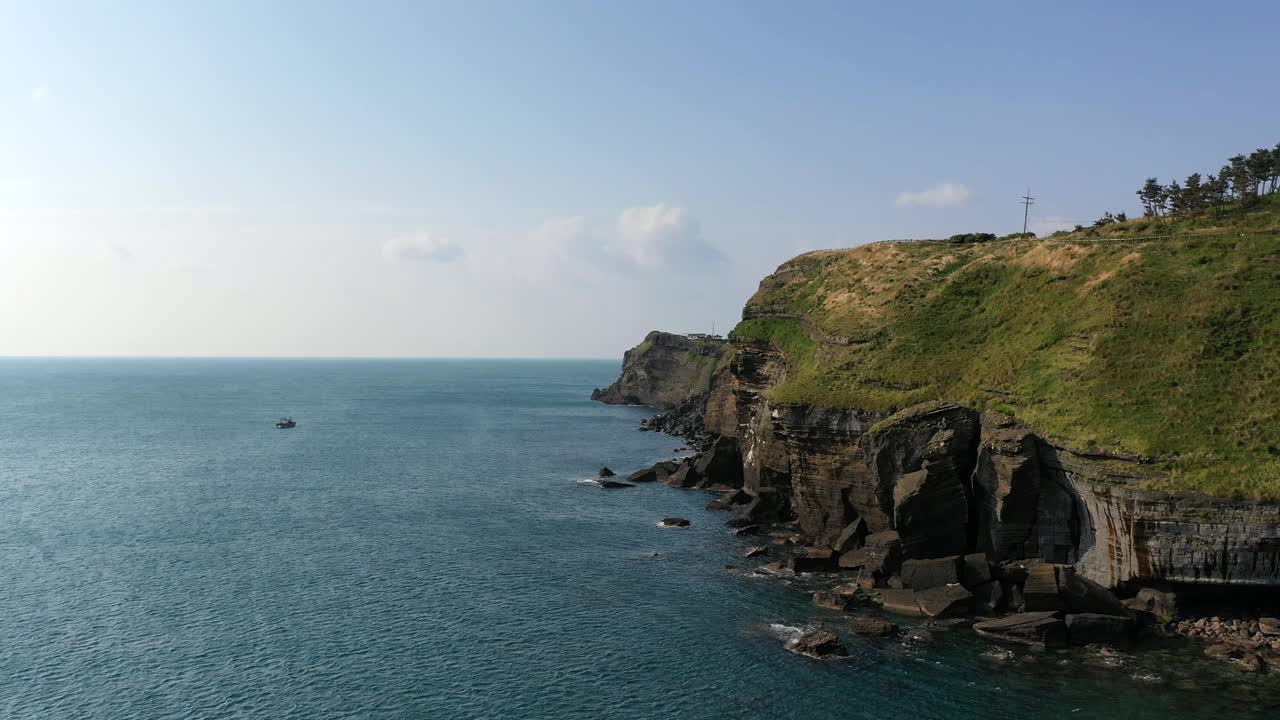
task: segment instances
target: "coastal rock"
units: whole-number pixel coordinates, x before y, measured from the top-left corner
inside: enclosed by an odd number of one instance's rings
[[[999,639],[1052,648],[1066,647],[1067,643],[1066,625],[1057,611],[1041,611],[1021,613],[997,619],[978,622],[972,628],[980,634]]]
[[[623,489],[637,487],[633,484],[624,482],[608,480],[600,480],[599,484],[602,488],[609,489]]]
[[[815,630],[807,632],[788,645],[787,649],[795,653],[818,659],[833,657],[843,657],[848,655],[848,649],[835,633],[825,630]]]
[[[823,547],[806,547],[800,553],[789,560],[789,567],[796,572],[822,572],[836,569],[837,558],[833,550]]]
[[[691,523],[688,519],[676,517],[669,517],[663,519],[660,524],[664,527],[676,527],[678,528],[689,527]]]
[[[898,633],[899,629],[896,624],[879,618],[864,616],[855,616],[849,622],[849,629],[856,634],[867,637],[889,637]]]
[[[736,489],[725,493],[721,496],[707,505],[707,509],[717,511],[730,510],[735,507],[748,504],[753,498],[750,494],[740,489]]]
[[[846,553],[863,547],[868,533],[866,522],[859,517],[844,528],[831,547],[838,553]]]
[[[732,488],[741,488],[743,484],[743,460],[736,438],[719,435],[712,444],[692,461],[692,470],[696,475],[698,482],[704,485],[716,484]]]
[[[616,475],[610,468],[606,467],[602,467],[598,472],[598,478],[607,478],[612,477]]]
[[[684,462],[677,469],[666,477],[663,482],[670,486],[680,488],[690,488],[695,487],[699,483],[700,479],[697,473],[689,462]]]
[[[592,391],[591,399],[610,404],[646,405],[659,408],[672,408],[691,397],[709,391],[713,371],[728,343],[721,338],[695,337],[654,331],[649,333],[641,343],[624,354],[622,370],[618,380],[606,388]]]
[[[1025,607],[1028,612],[1051,611],[1065,610],[1065,606],[1059,595],[1057,573],[1057,567],[1047,563],[1030,564],[1026,569],[1027,575],[1022,588],[1022,593]]]
[[[961,583],[968,588],[973,588],[987,583],[993,579],[990,564],[985,553],[972,553],[964,556],[962,560],[962,572]]]
[[[915,591],[908,589],[897,590],[893,589],[886,589],[879,592],[883,610],[903,615],[919,616],[924,614],[917,601]]]
[[[1128,647],[1132,644],[1134,632],[1134,623],[1130,617],[1088,613],[1066,615],[1065,622],[1070,643],[1074,645],[1103,644],[1124,647]]]
[[[743,557],[747,558],[751,558],[766,555],[769,550],[767,546],[753,546],[744,551]]]
[[[915,598],[922,613],[927,616],[938,618],[955,617],[968,613],[972,605],[972,594],[962,586],[957,584],[938,587],[933,587],[915,592]]]
[[[1128,614],[1125,605],[1108,589],[1084,577],[1068,566],[1059,566],[1056,573],[1059,595],[1066,610],[1076,613],[1095,614],[1124,616]]]
[[[829,591],[815,591],[811,597],[813,604],[820,608],[838,611],[844,611],[848,609],[850,602],[850,597]]]
[[[917,591],[960,583],[962,559],[959,555],[939,558],[923,559],[910,559],[903,562],[901,570],[901,576],[904,586]]]
[[[973,587],[971,591],[973,595],[973,612],[981,614],[995,614],[1003,611],[1006,607],[1006,594],[1000,581],[992,580]]]
[[[1150,613],[1163,622],[1171,622],[1179,618],[1179,608],[1177,595],[1173,592],[1160,590],[1148,587],[1140,589],[1134,598],[1127,603],[1128,607],[1137,610]]]
[[[626,477],[626,481],[634,483],[642,483],[660,481],[664,481],[680,467],[680,463],[672,460],[667,460],[656,463],[651,467],[635,471]]]

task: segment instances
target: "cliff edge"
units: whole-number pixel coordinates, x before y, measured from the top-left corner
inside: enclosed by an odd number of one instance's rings
[[[661,409],[670,409],[692,397],[709,391],[713,374],[719,365],[728,343],[724,339],[698,335],[686,336],[652,330],[640,344],[625,352],[619,379],[606,388],[594,390],[590,399],[612,404],[646,405]]]
[[[1087,578],[1112,586],[1132,581],[1280,586],[1280,389],[1273,377],[1280,362],[1280,237],[1273,233],[1222,233],[1153,240],[1022,239],[978,244],[935,242],[886,243],[805,254],[784,264],[759,285],[710,380],[704,415],[717,465],[741,467],[729,485],[743,487],[743,522],[796,521],[808,542],[844,552],[866,535],[894,531],[908,560],[983,552],[995,561],[1034,558],[1075,566]],[[688,381],[662,382],[662,372],[686,378],[691,369],[671,362],[646,366],[643,385],[623,375],[619,387],[667,387],[661,406],[669,406]]]

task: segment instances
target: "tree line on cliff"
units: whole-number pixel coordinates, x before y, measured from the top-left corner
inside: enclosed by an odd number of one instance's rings
[[[1258,202],[1261,196],[1280,191],[1280,142],[1272,149],[1260,148],[1247,155],[1232,156],[1216,175],[1211,173],[1205,176],[1194,172],[1181,184],[1176,179],[1164,186],[1154,177],[1148,178],[1136,193],[1142,204],[1145,217],[1163,217],[1197,212],[1237,202],[1246,207]],[[1098,222],[1105,224],[1107,215]]]

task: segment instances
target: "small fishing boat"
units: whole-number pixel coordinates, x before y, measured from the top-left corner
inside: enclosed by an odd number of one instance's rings
[[[276,427],[280,429],[288,429],[296,427],[296,421],[290,417],[285,417],[287,418],[282,418],[276,423]]]

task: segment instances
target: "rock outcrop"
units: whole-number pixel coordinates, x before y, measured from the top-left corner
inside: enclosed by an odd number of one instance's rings
[[[638,345],[625,353],[620,378],[608,387],[593,391],[591,398],[605,403],[643,405],[664,409],[672,408],[694,396],[709,391],[712,376],[727,345],[726,340],[701,336],[689,336],[653,331]]]
[[[779,519],[794,519],[810,542],[851,550],[845,531],[854,524],[871,534],[892,530],[899,534],[903,559],[927,559],[983,551],[993,562],[1030,557],[1074,566],[1082,576],[1108,587],[1131,581],[1267,585],[1280,585],[1280,505],[1189,495],[1174,496],[1140,489],[1139,483],[1156,472],[1148,460],[1072,449],[998,413],[981,413],[954,403],[925,403],[887,417],[865,411],[770,403],[767,390],[786,379],[786,361],[779,352],[758,342],[735,341],[732,359],[714,381],[707,402],[707,430],[720,436],[736,438],[743,461],[742,487],[755,498],[769,493]],[[874,557],[850,556],[844,567],[874,566]]]

